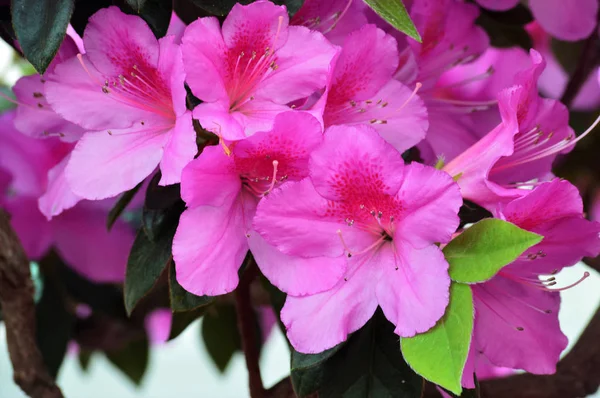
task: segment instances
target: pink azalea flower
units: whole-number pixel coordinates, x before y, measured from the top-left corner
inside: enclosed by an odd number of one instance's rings
[[[64,119],[51,108],[45,97],[45,84],[47,76],[53,72],[57,65],[75,56],[84,50],[78,44],[81,40],[73,28],[69,25],[65,39],[57,54],[43,75],[36,74],[20,78],[13,87],[18,106],[14,121],[15,127],[22,133],[35,138],[44,138],[50,136],[57,136],[68,142],[73,142],[79,139],[84,131],[81,127]]]
[[[551,46],[551,38],[542,28],[539,23],[534,21],[526,26],[528,32],[533,39],[534,47],[537,51],[541,53],[547,64],[539,79],[539,90],[547,97],[557,99],[561,98],[566,88],[569,78],[569,74],[565,71],[560,63],[554,55]],[[571,108],[577,110],[595,110],[600,104],[600,86],[595,73],[591,73],[584,83],[579,92],[573,100]],[[597,69],[598,73],[600,73],[600,68]]]
[[[49,221],[38,209],[38,197],[49,189],[48,171],[54,168],[70,149],[71,145],[61,142],[55,138],[44,140],[34,139],[21,134],[12,127],[13,112],[0,116],[0,175],[10,175],[10,185],[0,192],[0,202],[11,216],[11,224],[17,233],[29,258],[33,260],[41,259],[52,246],[70,266],[85,277],[98,282],[118,282],[123,280],[128,256],[134,237],[133,230],[121,220],[117,221],[110,233],[106,229],[106,217],[111,204],[103,202],[81,202],[75,205],[81,198],[75,198],[74,207]]]
[[[339,56],[333,63],[335,65],[329,79],[326,91],[314,107],[319,115],[322,111],[325,127],[340,125],[368,124],[373,126],[382,136],[400,152],[407,150],[423,139],[428,126],[427,113],[423,103],[413,91],[392,77],[398,67],[399,58],[396,39],[373,25],[366,25],[347,36]]]
[[[457,186],[446,173],[415,163],[405,166],[400,153],[385,141],[369,126],[333,126],[326,131],[323,145],[312,153],[310,159],[310,177],[298,182],[288,183],[261,201],[254,220],[254,227],[266,241],[284,253],[308,264],[307,273],[316,281],[322,278],[337,279],[334,286],[323,292],[302,297],[289,294],[281,315],[290,341],[296,350],[307,353],[316,353],[332,347],[346,339],[348,335],[363,326],[380,305],[400,336],[410,336],[430,329],[444,313],[448,300],[449,279],[447,273],[447,263],[436,243],[449,241],[458,224],[457,212],[462,202]],[[341,259],[348,261],[341,275],[335,262]],[[319,273],[314,273],[312,263],[320,262]]]
[[[300,9],[292,18],[290,22],[293,25],[300,25],[323,33],[328,40],[337,45],[342,45],[348,34],[367,24],[367,18],[365,14],[366,4],[361,0],[332,0],[328,1],[314,0],[306,0]]]
[[[251,248],[262,271],[272,282],[285,289],[286,284],[295,284],[296,289],[324,289],[331,286],[321,287],[325,282],[313,279],[296,280],[294,275],[296,264],[262,241],[258,235],[252,232],[251,223],[258,201],[286,181],[297,181],[308,175],[308,155],[322,140],[322,130],[317,120],[308,113],[288,111],[277,116],[272,130],[258,133],[249,138],[234,143],[229,157],[220,146],[206,147],[202,154],[185,168],[182,175],[181,195],[188,207],[182,215],[174,238],[173,249],[177,279],[186,290],[198,295],[216,295],[231,292],[238,285],[238,270],[249,248]]]
[[[429,125],[426,138],[418,146],[422,158],[427,163],[433,163],[439,157],[443,157],[447,160],[452,159],[476,141],[477,136],[473,131],[477,129],[470,117],[472,112],[486,109],[495,105],[495,101],[470,100],[457,97],[449,97],[443,85],[439,85],[438,81],[444,73],[456,67],[472,62],[489,47],[489,40],[484,30],[474,23],[480,13],[477,6],[453,0],[430,1],[424,0],[415,0],[411,8],[410,14],[422,38],[422,44],[406,37],[400,43],[401,61],[395,77],[405,84],[411,86],[418,82],[422,85],[418,93],[426,106],[429,119]],[[473,80],[482,79],[488,76],[488,72],[478,72],[470,76],[464,76],[463,81],[455,81],[454,85],[467,84]]]
[[[526,251],[520,258],[504,268],[489,281],[472,286],[475,309],[475,321],[470,359],[464,372],[463,386],[473,387],[472,375],[477,360],[474,356],[485,357],[492,365],[516,369],[522,369],[535,374],[553,374],[561,352],[567,345],[567,339],[560,330],[558,315],[560,304],[559,292],[577,284],[590,274],[585,273],[581,280],[567,287],[553,288],[557,283],[555,275],[563,267],[575,264],[585,256],[595,257],[600,251],[600,223],[584,220],[582,201],[576,188],[566,181],[556,179],[540,185],[526,195],[511,202],[503,210],[496,213],[496,217],[504,219],[522,228],[544,236],[542,242]]]
[[[76,194],[89,199],[100,199],[114,196],[137,185],[159,165],[162,173],[161,184],[165,185],[179,182],[182,168],[196,155],[195,133],[192,124],[191,112],[186,111],[183,64],[179,47],[174,43],[174,36],[167,36],[157,41],[149,28],[140,17],[123,14],[116,6],[99,11],[91,17],[84,34],[85,54],[61,63],[49,77],[46,86],[46,96],[53,109],[66,119],[81,126],[87,131],[77,144],[66,169],[68,183]]]
[[[568,124],[568,109],[558,101],[540,98],[537,92],[537,80],[544,67],[544,62],[540,54],[532,49],[531,56],[533,66],[519,73],[515,78],[517,85],[501,92],[499,96],[499,105],[502,121],[496,128],[445,166],[444,170],[457,177],[464,197],[491,209],[498,205],[523,195],[525,191],[517,188],[521,185],[535,185],[551,176],[551,167],[557,155],[570,151],[575,143],[586,135],[594,128],[595,124],[577,139]]]
[[[319,33],[300,26],[288,26],[288,16],[285,7],[275,5],[267,1],[258,1],[247,6],[235,5],[220,28],[218,19],[212,17],[202,18],[189,25],[185,32],[182,46],[188,84],[195,96],[205,102],[194,108],[194,118],[198,119],[204,128],[214,132],[226,140],[238,140],[257,132],[271,129],[275,115],[290,108],[285,104],[307,97],[325,86],[331,60],[337,50]]]

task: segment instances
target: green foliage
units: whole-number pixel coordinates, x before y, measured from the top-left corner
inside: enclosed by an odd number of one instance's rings
[[[364,0],[375,12],[398,30],[406,34],[421,43],[421,38],[408,13],[402,1],[403,0]]]
[[[132,342],[120,350],[111,351],[106,353],[107,359],[136,385],[140,384],[147,369],[149,360],[149,344],[147,338],[142,338]]]
[[[256,0],[191,0],[194,4],[211,15],[220,16],[226,16],[237,2],[238,3],[246,5],[254,2]],[[295,14],[303,4],[304,0],[272,0],[273,3],[286,6],[290,15]]]
[[[421,396],[423,385],[423,379],[414,373],[405,362],[399,349],[398,336],[393,332],[394,326],[386,320],[382,312],[378,310],[374,317],[362,328],[351,336],[348,341],[321,354],[309,355],[294,352],[292,356],[292,380],[295,390],[301,398],[318,391],[319,398],[342,397],[350,398],[379,397],[411,398]]]
[[[172,11],[172,0],[125,0],[126,4],[137,14],[141,16],[146,21],[156,37],[159,38],[163,37],[167,32]]]
[[[174,263],[173,262],[169,268],[169,286],[170,306],[173,312],[188,311],[192,311],[205,306],[213,302],[215,297],[207,296],[197,296],[187,291],[182,287],[179,284],[176,279]]]
[[[220,305],[206,315],[203,320],[201,330],[202,337],[206,346],[207,351],[220,372],[224,372],[235,352],[240,351],[242,346],[240,336],[237,325],[236,308],[232,305]]]
[[[67,27],[74,8],[74,0],[11,0],[12,24],[18,40],[24,54],[27,59],[41,75],[45,71],[56,54],[65,36]]]
[[[510,10],[502,12],[496,12],[481,8],[481,13],[476,23],[482,27],[490,37],[490,42],[493,47],[504,48],[517,46],[527,50],[533,47],[533,41],[524,27],[528,23],[534,19],[527,7],[520,3],[518,6]]]
[[[443,250],[445,256],[450,265],[449,274],[454,281],[464,283],[473,283],[482,282],[490,279],[503,267],[518,258],[523,252],[543,239],[540,235],[524,230],[511,223],[497,219],[490,218],[478,222],[453,239]]]
[[[126,208],[135,196],[141,187],[143,183],[140,183],[130,190],[125,192],[120,196],[118,200],[109,212],[107,219],[107,228],[110,232],[110,230],[116,221],[121,215]]]
[[[471,288],[467,285],[452,283],[450,290],[450,302],[445,314],[432,329],[424,333],[408,338],[401,338],[401,348],[405,359],[412,369],[425,378],[457,394],[462,392],[461,383],[462,373],[468,354],[473,326],[473,306]]]

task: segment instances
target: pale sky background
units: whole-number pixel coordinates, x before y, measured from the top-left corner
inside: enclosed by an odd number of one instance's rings
[[[200,335],[198,321],[175,340],[167,344],[152,348],[149,367],[140,387],[136,387],[100,354],[94,356],[87,374],[80,369],[76,356],[67,356],[59,374],[58,383],[67,398],[158,398],[171,397],[190,398],[194,397],[211,398],[244,398],[249,396],[247,384],[248,378],[243,356],[238,354],[233,358],[225,374],[220,374],[212,364]],[[563,270],[558,276],[559,286],[567,285],[580,278],[587,269],[592,275],[580,285],[562,293],[563,300],[560,317],[563,330],[573,344],[594,313],[600,302],[600,276],[582,264]],[[290,354],[284,337],[276,327],[264,347],[261,359],[261,367],[264,383],[268,388],[289,374]],[[22,398],[26,397],[12,381],[12,370],[7,352],[5,331],[2,323],[0,327],[0,398]],[[12,65],[11,48],[0,40],[0,79],[10,85],[20,77],[21,71]],[[593,396],[600,398],[600,393]]]

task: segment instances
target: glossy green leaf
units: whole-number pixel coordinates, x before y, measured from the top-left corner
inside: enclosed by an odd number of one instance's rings
[[[172,11],[172,0],[125,0],[126,3],[132,8],[134,12],[141,16],[148,24],[157,38],[161,38],[167,33]]]
[[[398,30],[406,34],[421,43],[421,38],[406,9],[402,1],[403,0],[364,0],[375,12]]]
[[[173,313],[173,316],[171,324],[171,329],[168,340],[171,340],[177,337],[193,323],[200,318],[203,317],[212,306],[206,304],[206,306],[198,308],[192,311],[177,312]]]
[[[177,282],[174,263],[173,262],[169,268],[169,286],[170,306],[172,310],[176,312],[183,311],[191,311],[207,305],[213,302],[215,298],[210,296],[197,296],[187,291]]]
[[[107,228],[110,232],[110,230],[116,221],[121,215],[126,208],[135,196],[141,187],[142,183],[140,183],[130,190],[125,192],[120,196],[118,200],[108,213],[107,222]]]
[[[205,316],[202,323],[201,332],[207,351],[220,372],[224,372],[235,352],[241,351],[241,342],[237,324],[236,308],[232,305],[222,305],[214,308],[218,311],[212,311]]]
[[[423,389],[423,379],[412,371],[403,358],[398,345],[399,338],[394,332],[394,327],[384,316],[379,309],[375,315],[363,328],[351,335],[347,342],[321,354],[311,355],[293,353],[291,375],[295,390],[299,397],[305,397],[317,391],[319,398],[362,398],[366,397],[407,398],[420,397]]]
[[[21,48],[26,58],[40,74],[45,71],[56,54],[65,36],[67,27],[74,8],[74,0],[11,0],[12,23]]]
[[[497,219],[489,218],[475,224],[453,239],[443,250],[445,256],[450,265],[449,274],[453,281],[464,283],[476,283],[488,280],[494,276],[499,270],[519,257],[523,252],[543,239],[540,235],[524,230],[511,223]]]
[[[250,4],[256,0],[191,0],[194,4],[212,15],[219,16],[226,16],[237,2],[244,5]],[[273,3],[286,6],[290,15],[292,15],[298,11],[305,0],[272,0]]]
[[[147,338],[143,338],[132,342],[122,349],[117,351],[107,352],[106,355],[109,361],[129,378],[134,384],[138,385],[140,384],[147,369],[149,361],[149,344]]]
[[[461,383],[462,373],[468,354],[473,326],[473,305],[471,288],[465,284],[452,283],[450,290],[450,302],[445,314],[439,322],[433,328],[426,332],[410,338],[401,338],[401,345],[402,352],[406,361],[413,370],[428,380],[443,387],[460,396],[462,390]]]

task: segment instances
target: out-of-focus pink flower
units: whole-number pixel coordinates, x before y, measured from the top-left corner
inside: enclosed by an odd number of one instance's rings
[[[307,97],[325,86],[331,60],[337,50],[320,33],[301,26],[288,26],[288,15],[285,7],[275,5],[267,1],[258,1],[247,6],[235,5],[221,27],[215,17],[200,18],[186,29],[182,46],[188,84],[195,96],[204,101],[194,109],[194,117],[199,120],[203,127],[227,140],[238,140],[251,135],[257,131],[265,131],[271,128],[276,114],[289,109],[286,104]]]
[[[146,330],[148,335],[149,342],[153,344],[162,344],[168,341],[171,330],[173,316],[171,310],[167,308],[161,308],[154,311],[147,315],[144,321]]]
[[[324,143],[312,153],[310,160],[310,178],[284,185],[261,201],[254,220],[254,227],[268,243],[274,245],[282,252],[297,259],[299,275],[302,271],[302,261],[309,265],[304,273],[316,281],[326,277],[334,280],[339,273],[334,261],[342,259],[348,261],[333,287],[323,292],[302,297],[289,295],[281,314],[290,342],[299,352],[316,353],[332,347],[346,339],[349,334],[363,326],[380,306],[389,320],[396,326],[395,332],[402,336],[410,336],[430,329],[443,314],[448,301],[448,286],[447,263],[435,242],[449,242],[458,224],[457,212],[462,202],[457,186],[446,173],[415,163],[405,166],[400,154],[369,126],[333,126],[326,131]],[[321,261],[318,274],[311,264]]]
[[[28,137],[12,128],[13,112],[0,116],[0,175],[10,176],[9,184],[0,193],[0,202],[11,216],[11,223],[22,243],[27,255],[31,259],[40,259],[51,247],[55,248],[68,265],[89,279],[100,282],[118,282],[123,280],[129,251],[133,242],[133,229],[118,219],[110,233],[106,229],[106,218],[110,204],[102,202],[79,202],[81,199],[66,191],[61,197],[73,197],[73,202],[69,205],[74,207],[49,221],[38,209],[38,198],[53,187],[58,192],[61,188],[52,183],[52,174],[48,180],[48,170],[55,170],[60,161],[66,157],[73,146],[53,138],[39,140]]]
[[[346,39],[347,35],[367,24],[367,18],[365,14],[366,4],[361,0],[332,0],[328,1],[314,0],[306,0],[298,12],[292,18],[290,22],[293,25],[301,25],[313,30],[323,33],[328,40],[337,45],[342,45]]]
[[[48,78],[46,85],[47,100],[57,113],[88,131],[78,142],[66,167],[66,176],[69,184],[75,193],[88,199],[101,199],[114,196],[135,186],[146,177],[160,164],[163,185],[179,182],[181,170],[196,154],[195,135],[190,112],[186,110],[183,64],[179,47],[174,42],[174,36],[167,36],[157,41],[149,28],[140,17],[123,14],[116,6],[99,11],[91,17],[84,34],[85,54],[61,63]]]
[[[537,91],[537,80],[544,67],[544,62],[540,54],[532,49],[531,54],[532,66],[516,75],[515,80],[516,85],[501,92],[499,99],[499,105],[502,121],[497,127],[475,144],[445,166],[444,170],[457,177],[464,197],[490,209],[524,194],[519,185],[534,185],[550,176],[552,164],[557,155],[571,150],[575,141],[574,133],[568,124],[568,109],[558,101],[540,98]]]
[[[289,111],[276,116],[272,131],[258,132],[249,138],[234,143],[229,157],[220,146],[205,148],[202,154],[185,168],[182,177],[181,194],[188,208],[182,215],[174,238],[173,249],[177,279],[186,290],[198,295],[215,295],[231,292],[238,285],[238,270],[249,248],[251,248],[262,271],[273,283],[285,290],[287,280],[311,289],[319,289],[328,279],[295,280],[295,263],[262,241],[258,235],[253,233],[251,224],[258,201],[286,181],[297,181],[308,175],[308,155],[322,140],[322,130],[318,121],[308,113]],[[248,237],[253,241],[250,247]]]
[[[559,99],[563,94],[569,80],[569,76],[554,55],[551,45],[551,38],[542,28],[539,23],[534,21],[526,26],[527,30],[533,40],[534,48],[541,53],[546,61],[546,67],[539,78],[539,90],[546,96],[555,99]],[[600,85],[596,73],[591,73],[577,94],[572,103],[572,109],[581,110],[592,110],[600,106]],[[600,67],[597,72],[600,73]]]
[[[525,370],[537,374],[553,374],[561,352],[567,345],[567,339],[560,330],[558,315],[560,304],[559,292],[575,285],[587,277],[587,272],[580,281],[564,288],[553,288],[557,283],[555,275],[562,267],[574,265],[585,256],[595,257],[600,251],[600,224],[584,220],[582,201],[576,188],[566,181],[557,179],[540,185],[526,195],[513,201],[495,215],[524,229],[545,236],[542,241],[528,250],[518,259],[504,268],[492,279],[483,283],[472,285],[475,309],[475,321],[470,358],[464,371],[463,386],[474,387],[472,375],[476,365],[478,356],[484,357],[496,366]]]
[[[325,92],[313,108],[323,115],[324,126],[366,124],[375,128],[383,138],[401,152],[405,151],[423,139],[428,126],[427,113],[422,101],[413,91],[393,78],[398,66],[398,52],[396,40],[374,25],[366,25],[360,29],[350,34],[345,41],[340,54],[334,61],[335,65]]]
[[[81,127],[64,119],[52,109],[46,99],[45,90],[46,77],[54,71],[57,65],[71,58],[75,57],[78,53],[83,52],[83,48],[77,45],[82,41],[70,25],[64,40],[55,57],[43,75],[36,74],[20,78],[13,87],[18,105],[14,121],[15,127],[22,133],[35,138],[43,138],[51,136],[59,136],[63,141],[73,142],[79,139],[84,131]]]

